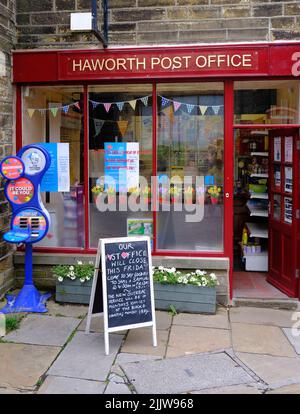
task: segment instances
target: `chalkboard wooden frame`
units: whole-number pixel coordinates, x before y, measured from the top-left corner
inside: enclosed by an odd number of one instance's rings
[[[109,355],[109,333],[116,332],[122,330],[133,329],[143,327],[152,327],[152,334],[153,346],[157,347],[156,321],[155,316],[155,311],[154,292],[152,270],[152,261],[150,240],[150,236],[139,236],[137,237],[107,238],[103,239],[99,239],[95,267],[95,272],[87,321],[86,329],[86,333],[89,333],[90,325],[92,316],[96,316],[93,313],[94,304],[96,289],[98,281],[98,274],[101,260],[102,276],[103,309],[104,321],[104,329],[105,351],[106,355]],[[129,243],[140,242],[144,240],[147,244],[148,266],[150,286],[150,293],[151,313],[152,317],[151,321],[123,325],[111,327],[109,327],[108,320],[108,303],[107,288],[106,271],[105,248],[106,244],[119,243]]]

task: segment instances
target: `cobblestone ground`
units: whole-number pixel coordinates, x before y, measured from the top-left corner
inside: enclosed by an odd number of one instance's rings
[[[110,335],[110,355],[105,357],[102,316],[93,318],[90,335],[85,334],[87,307],[72,305],[60,305],[50,301],[48,305],[49,312],[45,315],[28,314],[23,317],[19,328],[0,338],[0,393],[90,393],[99,394],[172,393],[176,394],[207,393],[253,393],[257,394],[270,393],[300,393],[300,328],[295,325],[296,320],[300,320],[300,312],[250,307],[218,308],[216,315],[205,315],[181,313],[174,316],[164,312],[156,311],[157,325],[158,345],[155,349],[152,345],[151,328],[142,328]]]

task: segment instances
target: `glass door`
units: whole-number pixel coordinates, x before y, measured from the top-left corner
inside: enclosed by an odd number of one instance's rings
[[[270,196],[269,227],[269,274],[267,280],[275,286],[291,297],[296,297],[298,284],[297,265],[297,236],[297,228],[296,223],[299,212],[299,204],[298,167],[298,151],[299,145],[298,141],[299,137],[298,131],[293,129],[288,129],[284,130],[278,130],[270,132],[270,185],[269,192]]]

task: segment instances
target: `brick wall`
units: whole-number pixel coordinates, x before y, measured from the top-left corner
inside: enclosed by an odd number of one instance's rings
[[[7,155],[10,155],[13,151],[13,89],[10,82],[11,76],[11,50],[14,46],[16,38],[15,23],[16,14],[15,11],[15,1],[9,0],[0,0],[0,159]],[[10,213],[9,206],[4,196],[4,192],[3,188],[4,182],[0,177],[0,297],[11,286],[14,281],[13,274],[12,253],[11,246],[2,241],[2,233],[8,230],[10,219]]]
[[[109,0],[109,45],[177,44],[249,41],[270,41],[284,39],[300,39],[300,2],[284,0],[280,1],[265,0]],[[99,44],[95,37],[89,33],[83,34],[74,34],[69,31],[70,12],[79,11],[90,11],[91,0],[17,0],[18,48],[51,47],[91,47]]]

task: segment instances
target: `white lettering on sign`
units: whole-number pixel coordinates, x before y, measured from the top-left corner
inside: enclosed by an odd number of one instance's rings
[[[206,69],[224,69],[247,68],[253,68],[254,64],[253,54],[247,53],[237,53],[233,54],[227,53],[213,54],[186,55],[182,56],[162,56],[140,57],[96,58],[91,58],[83,59],[81,58],[72,60],[72,72],[90,72],[105,71],[109,72],[120,71],[129,71],[164,70],[171,70]]]

